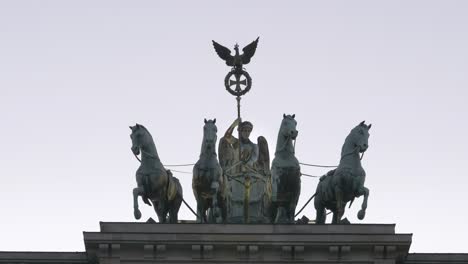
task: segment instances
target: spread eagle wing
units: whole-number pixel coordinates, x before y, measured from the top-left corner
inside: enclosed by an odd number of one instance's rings
[[[243,48],[242,61],[243,64],[248,64],[255,53],[258,44],[259,38],[259,36],[257,39],[248,45]]]
[[[264,176],[270,175],[270,158],[268,145],[267,141],[264,136],[259,136],[257,140],[258,150],[259,148],[258,158],[256,163],[258,171],[259,170]]]
[[[230,66],[234,66],[234,58],[231,54],[231,51],[227,48],[212,40],[214,48],[217,54],[218,54],[221,59],[225,60],[227,65]]]

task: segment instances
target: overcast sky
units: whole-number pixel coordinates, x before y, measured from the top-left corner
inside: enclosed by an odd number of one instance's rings
[[[398,233],[414,233],[410,252],[466,252],[468,232],[467,218],[468,106],[468,1],[462,1],[257,1],[113,1],[0,1],[0,250],[84,251],[82,231],[98,231],[100,221],[133,221],[132,189],[136,186],[135,172],[139,165],[130,150],[129,126],[137,122],[146,126],[153,135],[162,162],[166,164],[194,163],[198,160],[204,118],[216,118],[220,137],[236,116],[236,101],[224,88],[223,79],[229,69],[216,55],[211,44],[212,39],[231,48],[237,42],[243,47],[260,35],[257,52],[247,68],[253,79],[253,88],[242,100],[242,117],[254,124],[252,138],[262,135],[268,139],[272,155],[283,113],[296,115],[299,133],[296,145],[296,154],[301,163],[338,164],[341,147],[350,130],[362,120],[373,124],[369,141],[370,146],[362,162],[367,174],[366,185],[370,190],[369,206],[365,220],[360,221],[355,217],[363,198],[358,199],[344,215],[354,223],[395,223]],[[303,177],[299,208],[315,191],[317,179]],[[196,205],[191,188],[191,175],[175,173],[183,185],[185,198],[192,206]],[[155,215],[151,208],[142,204],[142,222]],[[189,210],[182,204],[179,219],[195,219]],[[302,167],[304,173],[322,175],[327,170]],[[316,217],[312,203],[303,213],[312,219]],[[191,171],[190,167],[179,170]]]

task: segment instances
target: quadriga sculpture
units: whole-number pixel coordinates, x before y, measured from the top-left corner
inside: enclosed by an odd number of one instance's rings
[[[216,149],[217,134],[216,119],[212,120],[208,120],[204,119],[205,124],[203,128],[203,138],[200,157],[193,169],[192,187],[197,203],[197,222],[202,223],[216,223],[216,219],[221,216],[224,223],[226,222],[227,213],[226,196],[226,181],[223,175],[223,172],[217,158]],[[208,208],[210,212],[207,220],[207,212]]]
[[[294,223],[294,219],[295,211],[300,193],[301,182],[300,179],[301,174],[298,160],[295,156],[293,142],[296,138],[298,134],[296,127],[297,123],[295,119],[295,115],[283,115],[283,118],[278,135],[275,156],[272,162],[271,175],[272,203],[272,218],[275,223]]]
[[[369,130],[372,124],[366,125],[364,121],[352,129],[347,137],[342,148],[339,166],[325,175],[321,177],[316,191],[314,203],[316,211],[316,224],[324,224],[326,219],[326,209],[333,211],[333,218],[332,223],[337,224],[342,223],[341,219],[344,213],[347,202],[353,202],[355,198],[364,195],[364,199],[362,204],[361,209],[358,213],[358,217],[361,221],[365,217],[365,213],[367,206],[367,202],[369,194],[369,189],[364,186],[366,174],[361,165],[361,158],[359,154],[365,152],[368,147]]]
[[[141,219],[141,213],[138,207],[138,196],[141,196],[144,202],[151,206],[152,203],[160,223],[166,223],[167,219],[171,223],[177,223],[178,219],[178,212],[183,199],[182,194],[182,188],[178,179],[172,176],[171,172],[165,169],[159,158],[152,136],[146,128],[139,124],[130,127],[132,132],[130,136],[132,141],[131,151],[137,156],[141,153],[141,163],[136,173],[137,187],[133,189],[134,215],[136,219]],[[169,213],[169,219],[166,218]]]

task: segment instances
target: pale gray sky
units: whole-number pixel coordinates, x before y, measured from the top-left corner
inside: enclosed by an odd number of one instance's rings
[[[368,214],[362,223],[396,223],[397,232],[414,234],[411,252],[466,252],[468,232],[466,205],[468,146],[467,104],[468,66],[468,1],[462,1],[229,1],[0,1],[0,212],[0,250],[84,251],[82,231],[97,231],[99,221],[134,221],[131,192],[135,184],[134,174],[138,164],[131,152],[128,126],[138,122],[145,125],[153,135],[163,164],[194,163],[198,158],[202,136],[203,118],[217,118],[219,137],[236,116],[235,99],[223,88],[223,79],[229,69],[215,54],[211,44],[212,39],[230,47],[236,42],[243,46],[260,36],[259,48],[247,68],[253,79],[252,91],[242,100],[242,116],[255,124],[252,136],[265,135],[273,151],[283,113],[296,113],[299,133],[295,152],[302,163],[334,164],[338,163],[341,146],[350,129],[363,120],[372,123],[370,147],[362,162],[367,172],[366,186],[370,189]],[[303,177],[300,207],[315,191],[317,179]],[[186,199],[194,206],[190,175],[176,174],[182,182]],[[362,197],[345,215],[354,223],[361,223],[356,217]],[[155,215],[151,208],[142,205],[143,221]],[[195,218],[183,205],[179,217],[186,220]],[[322,174],[327,170],[302,167],[303,173]],[[311,204],[304,212],[313,219],[315,212]]]

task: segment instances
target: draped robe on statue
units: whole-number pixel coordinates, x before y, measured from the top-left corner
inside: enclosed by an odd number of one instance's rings
[[[253,127],[250,122],[241,122],[240,127],[241,140],[231,135],[234,129],[238,124],[237,119],[226,132],[225,136],[220,139],[219,148],[219,160],[227,179],[228,199],[228,222],[233,223],[245,223],[245,199],[248,198],[248,223],[268,223],[270,218],[269,206],[270,208],[271,191],[268,189],[270,177],[268,145],[264,137],[258,137],[258,144],[251,142],[249,138],[250,133]],[[250,180],[246,181],[247,176]],[[239,146],[240,148],[240,157],[239,154]]]

